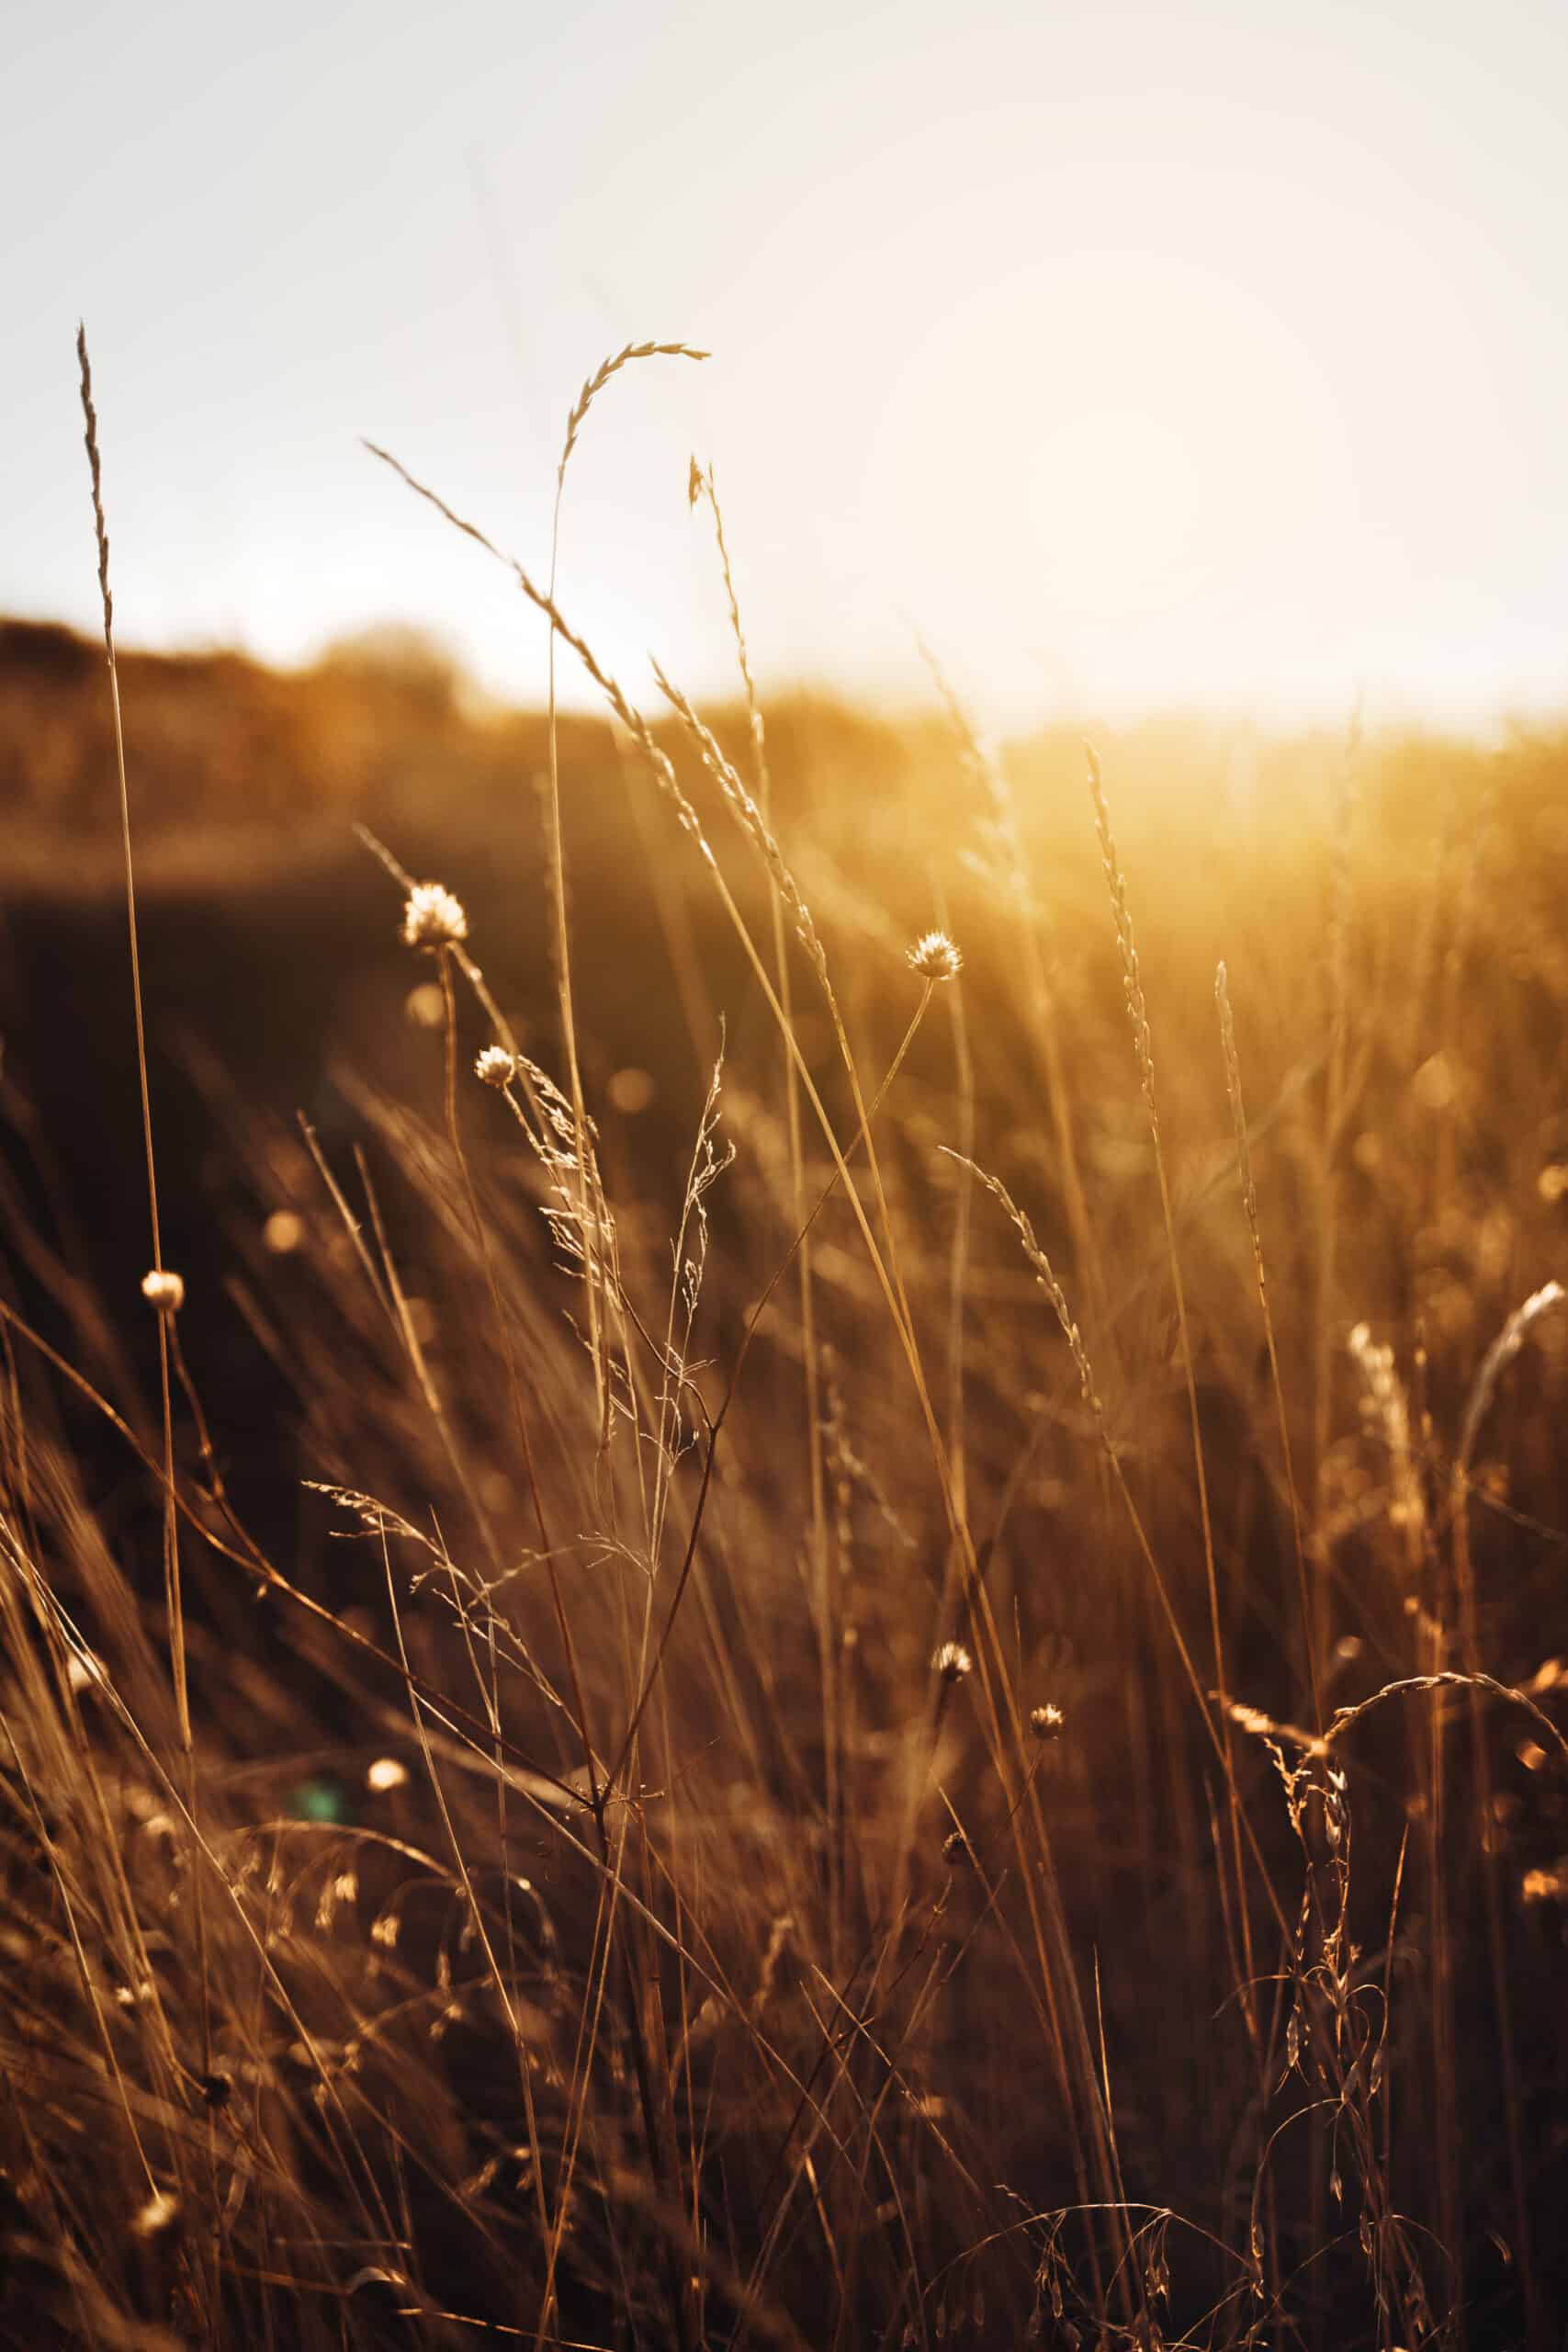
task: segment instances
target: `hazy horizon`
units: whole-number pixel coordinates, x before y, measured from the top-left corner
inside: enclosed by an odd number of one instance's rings
[[[72,346],[80,314],[94,349],[118,619],[128,646],[230,645],[288,664],[368,625],[408,622],[446,642],[486,689],[525,706],[543,694],[544,632],[501,575],[363,452],[359,434],[383,442],[542,577],[561,425],[582,376],[628,338],[688,339],[714,355],[628,369],[591,415],[567,483],[561,604],[636,696],[649,698],[648,652],[701,695],[729,686],[726,615],[706,518],[685,503],[689,455],[715,463],[753,655],[764,685],[804,681],[884,704],[922,694],[917,630],[995,724],[1190,708],[1280,722],[1396,718],[1469,729],[1568,707],[1568,453],[1560,428],[1568,331],[1553,296],[1568,195],[1568,26],[1533,6],[1321,8],[1112,6],[1074,21],[991,2],[959,28],[935,6],[796,10],[788,25],[706,6],[650,17],[611,0],[549,22],[470,0],[440,17],[285,3],[254,33],[181,4],[129,19],[71,6],[31,26],[17,43],[1,183],[18,220],[4,266],[11,362],[0,610],[93,627],[96,589]],[[566,659],[565,699],[594,704]]]

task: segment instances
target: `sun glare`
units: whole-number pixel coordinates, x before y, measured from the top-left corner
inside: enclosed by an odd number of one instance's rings
[[[1356,483],[1334,347],[1303,335],[1237,277],[1159,253],[1120,250],[1064,257],[988,284],[979,283],[930,327],[887,390],[866,479],[862,523],[884,542],[896,514],[902,597],[925,629],[950,641],[993,648],[998,684],[1041,663],[1093,693],[1134,667],[1155,694],[1201,697],[1233,682],[1266,607],[1276,616],[1293,598],[1329,614],[1342,600],[1346,545],[1357,536]]]
[[[1213,501],[1201,471],[1202,454],[1168,417],[1128,404],[1066,417],[1042,439],[1029,461],[1022,488],[1025,514],[1041,550],[1043,581],[1069,589],[1083,623],[1108,626],[1156,619],[1176,609],[1206,582],[1213,564]]]

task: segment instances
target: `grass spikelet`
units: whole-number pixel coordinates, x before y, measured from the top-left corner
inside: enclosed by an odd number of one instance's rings
[[[1514,1310],[1483,1357],[1466,1401],[1455,1465],[1456,1476],[1461,1476],[1472,1456],[1480,1429],[1491,1407],[1501,1376],[1520,1351],[1536,1323],[1568,1296],[1560,1282],[1549,1280]]]
[[[770,791],[765,728],[735,586],[713,466],[701,469],[694,456],[690,460],[687,500],[694,508],[699,498],[705,498],[711,511],[732,637],[745,696],[752,755],[754,792],[764,815],[769,815]]]
[[[1360,1372],[1366,1387],[1367,1413],[1380,1424],[1388,1457],[1393,1492],[1390,1520],[1405,1538],[1410,1566],[1418,1565],[1423,1550],[1427,1520],[1426,1506],[1413,1448],[1408,1395],[1396,1368],[1393,1347],[1372,1341],[1369,1325],[1363,1321],[1351,1328],[1346,1343]]]
[[[1104,1410],[1096,1389],[1091,1364],[1078,1327],[1070,1311],[1065,1293],[1046,1254],[1036,1238],[1028,1215],[1016,1204],[1001,1181],[949,1147],[942,1146],[943,1154],[966,1169],[997,1200],[1013,1225],[1039,1283],[1048,1298],[1066,1340],[1079,1383],[1082,1398],[1101,1430],[1104,1427]]]
[[[558,467],[558,485],[563,479],[592,403],[617,373],[632,363],[657,356],[684,357],[697,362],[712,356],[706,351],[678,342],[629,343],[606,359],[584,380],[568,418],[563,446]]]
[[[506,569],[529,602],[548,620],[554,632],[569,645],[647,759],[661,791],[673,808],[683,831],[694,838],[709,858],[696,814],[681,787],[672,764],[653,738],[649,727],[612,676],[602,666],[587,642],[570,626],[548,592],[540,588],[519,562],[503,553],[479,527],[457,514],[439,494],[419,481],[390,453],[369,440],[363,445],[450,524]]]
[[[1099,758],[1091,743],[1084,743],[1096,834],[1111,905],[1126,1006],[1133,1035],[1137,1065],[1152,1131],[1158,1143],[1158,1121],[1151,1035],[1125,882],[1111,829]]]
[[[652,665],[656,681],[697,750],[706,771],[717,786],[741,829],[756,851],[790,916],[793,925],[825,993],[831,996],[826,956],[816,925],[774,834],[753,797],[683,693],[669,680],[657,660]]]

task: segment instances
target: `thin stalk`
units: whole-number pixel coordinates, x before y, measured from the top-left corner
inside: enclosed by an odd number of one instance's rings
[[[135,890],[128,775],[114,632],[108,540],[103,500],[98,432],[85,323],[81,323],[77,340],[81,399],[89,466],[102,616],[115,743],[139,1087],[152,1257],[149,1293],[156,1304],[163,1442],[163,1559],[171,1668],[188,1809],[193,1824],[197,1816],[197,1770],[189,1703],[181,1567],[175,1503],[169,1319],[183,1295],[183,1283],[164,1267],[150,1090]],[[195,1837],[188,1850],[200,1995],[202,2074],[212,2072],[212,2024],[205,1891]]]
[[[1126,999],[1153,1150],[1174,1294],[1195,1468],[1216,1684],[1223,1693],[1228,1690],[1205,1460],[1198,1405],[1193,1352],[1157,1107],[1150,1032],[1124,879],[1112,834],[1098,758],[1091,745],[1085,745],[1097,836],[1111,903]],[[1233,1860],[1246,1971],[1242,2007],[1256,2054],[1262,2054],[1255,1993],[1257,1968],[1253,1951],[1230,1721],[1222,1709],[1220,1737],[1227,1792]]]

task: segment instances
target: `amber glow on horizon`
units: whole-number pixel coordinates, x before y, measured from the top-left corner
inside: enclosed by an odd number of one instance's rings
[[[280,0],[265,34],[172,0],[130,23],[75,4],[23,34],[1,169],[11,218],[37,220],[4,262],[11,390],[0,608],[92,619],[70,353],[78,312],[94,338],[123,629],[146,644],[235,641],[288,661],[376,620],[413,621],[454,645],[488,687],[526,701],[542,689],[542,640],[504,582],[362,454],[368,433],[542,571],[560,427],[582,375],[629,337],[690,338],[714,358],[628,370],[588,421],[567,488],[560,580],[566,608],[639,695],[650,650],[700,694],[730,678],[711,545],[683,500],[688,455],[716,463],[754,651],[763,676],[897,695],[920,691],[919,631],[973,696],[1002,718],[1195,704],[1325,717],[1350,703],[1464,723],[1568,703],[1568,448],[1561,431],[1568,329],[1555,289],[1568,208],[1568,27],[1522,0],[1476,17],[1453,0],[1365,10],[1222,4],[1043,12],[990,0],[962,25],[927,0],[835,10],[808,0],[788,20],[705,4],[663,13],[604,0],[550,22],[476,0],[443,14]]]

